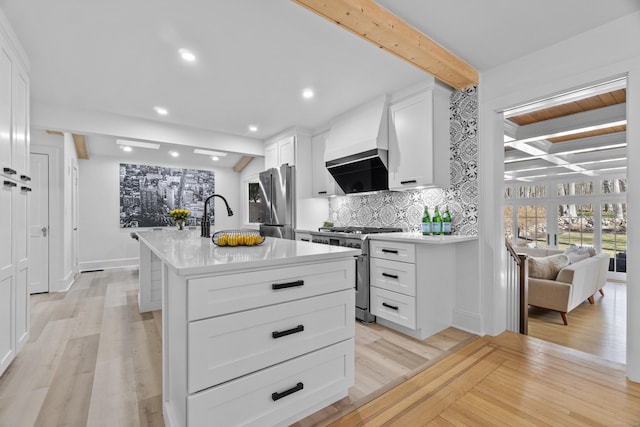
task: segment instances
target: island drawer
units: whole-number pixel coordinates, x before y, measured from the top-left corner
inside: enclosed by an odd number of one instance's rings
[[[338,292],[219,317],[190,322],[188,328],[188,391],[192,393],[250,373],[292,358],[352,337],[355,324],[355,293],[353,289]]]
[[[369,244],[370,252],[370,257],[379,258],[410,263],[415,263],[415,245],[410,243],[392,242],[388,241],[370,240]]]
[[[371,287],[371,312],[375,315],[395,323],[411,329],[416,329],[417,324],[416,320],[416,298],[398,293],[375,287]]]
[[[220,385],[189,396],[187,400],[187,417],[190,425],[248,426],[287,425],[328,405],[346,395],[346,390],[354,383],[354,340],[350,339],[339,343]]]
[[[309,264],[302,264],[274,269],[258,270],[246,272],[192,279],[188,279],[188,320],[192,321],[299,299],[354,288],[355,259]]]
[[[416,296],[416,268],[415,264],[396,261],[390,261],[385,259],[371,258],[370,275],[370,282],[372,286],[389,290],[411,296]]]

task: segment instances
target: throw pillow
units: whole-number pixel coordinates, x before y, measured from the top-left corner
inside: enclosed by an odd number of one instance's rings
[[[566,255],[569,259],[570,264],[573,264],[579,261],[586,259],[590,257],[590,254],[588,253],[579,254],[574,252],[571,252]]]
[[[528,257],[528,276],[532,278],[555,280],[560,270],[568,265],[569,265],[569,259],[567,255],[561,254],[558,254],[545,257]]]

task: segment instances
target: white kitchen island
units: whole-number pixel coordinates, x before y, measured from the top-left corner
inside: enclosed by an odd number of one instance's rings
[[[216,247],[209,238],[201,238],[198,231],[139,231],[139,241],[160,263],[163,340],[163,413],[166,426],[177,427],[254,425],[259,426],[286,426],[346,396],[354,378],[354,359],[355,309],[354,294],[356,250],[297,241],[268,238],[262,245],[251,247]]]

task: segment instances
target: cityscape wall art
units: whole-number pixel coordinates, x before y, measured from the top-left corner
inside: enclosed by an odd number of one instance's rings
[[[215,177],[213,171],[129,164],[121,163],[119,168],[120,188],[120,227],[125,228],[174,226],[169,214],[172,209],[188,209],[191,213],[185,226],[198,226],[204,211],[204,201],[207,196],[215,193]],[[215,224],[214,211],[211,201],[208,211],[212,225]]]

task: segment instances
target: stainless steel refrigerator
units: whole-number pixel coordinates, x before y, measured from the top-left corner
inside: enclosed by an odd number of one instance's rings
[[[260,188],[260,211],[259,222],[261,223],[260,230],[267,236],[289,239],[294,239],[295,219],[295,170],[293,166],[283,165],[277,168],[271,168],[259,174]]]

